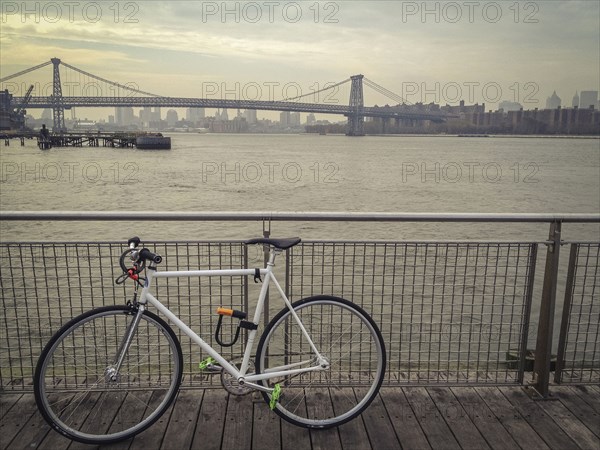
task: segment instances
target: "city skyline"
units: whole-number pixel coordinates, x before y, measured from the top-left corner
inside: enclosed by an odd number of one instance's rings
[[[598,38],[600,7],[597,2],[352,2],[252,2],[254,9],[241,2],[173,2],[166,4],[155,2],[131,2],[70,5],[58,2],[53,10],[34,2],[3,2],[0,62],[2,76],[13,73],[55,56],[97,74],[122,82],[134,81],[141,89],[169,96],[202,97],[204,87],[215,83],[225,93],[237,85],[279,83],[279,91],[288,83],[295,83],[305,92],[356,73],[363,73],[414,103],[486,103],[486,108],[495,109],[502,100],[520,102],[525,109],[544,108],[546,100],[555,90],[567,105],[576,91],[598,90],[600,58]],[[385,99],[365,90],[365,102],[381,105]],[[338,92],[339,102],[347,102],[346,92]]]

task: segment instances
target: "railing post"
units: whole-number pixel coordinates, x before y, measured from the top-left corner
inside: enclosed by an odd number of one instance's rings
[[[270,319],[269,308],[269,291],[267,288],[264,305],[263,315],[264,327],[268,324]],[[271,233],[271,223],[269,218],[266,222],[263,218],[263,238],[269,238]],[[265,268],[269,258],[269,246],[264,243],[263,248],[264,257],[263,266]]]
[[[531,387],[530,394],[533,398],[546,399],[550,396],[549,387],[554,318],[559,257],[561,241],[561,221],[556,221],[551,223],[550,227],[549,238],[544,276],[542,295],[539,318],[537,340],[535,350],[534,373],[533,372],[534,379]]]
[[[564,368],[564,362],[566,342],[569,325],[569,321],[573,296],[573,286],[578,252],[580,244],[573,243],[571,246],[570,256],[568,266],[568,271],[565,291],[565,295],[559,340],[556,364],[554,381],[559,384],[562,380],[562,372]]]

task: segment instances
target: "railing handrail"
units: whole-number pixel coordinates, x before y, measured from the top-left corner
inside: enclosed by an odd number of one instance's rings
[[[25,221],[49,220],[58,221],[119,221],[123,220],[150,221],[307,221],[323,221],[372,222],[506,222],[551,223],[555,222],[570,223],[600,223],[600,213],[567,213],[563,214],[545,213],[433,213],[353,212],[327,212],[241,211],[200,211],[196,212],[174,211],[136,211],[132,212],[126,211],[0,211],[0,220]]]

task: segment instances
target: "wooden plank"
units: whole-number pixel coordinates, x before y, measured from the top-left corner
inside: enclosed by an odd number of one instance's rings
[[[202,402],[203,390],[183,390],[179,392],[176,404],[174,405],[172,414],[163,438],[162,448],[166,450],[177,449],[185,449],[190,448],[194,437],[194,432],[198,422],[198,417]]]
[[[0,422],[0,444],[2,448],[6,448],[11,442],[25,427],[29,420],[37,411],[34,395],[28,393],[16,396],[8,395],[11,399],[6,399],[7,414],[5,414]],[[4,397],[3,394],[0,398]]]
[[[586,385],[588,386],[590,390],[595,391],[599,396],[600,394],[600,386],[596,384],[589,384],[591,385]]]
[[[592,449],[597,450],[600,446],[600,441],[596,435],[590,430],[567,408],[561,402],[555,401],[542,401],[537,403],[555,423],[582,449]]]
[[[39,411],[36,411],[23,428],[14,438],[10,448],[15,450],[36,449],[38,446],[51,431],[51,427],[44,419]],[[1,444],[0,448],[5,448]]]
[[[18,401],[22,397],[23,393],[13,394],[7,394],[3,393],[0,396],[0,419],[2,419]],[[0,424],[1,426],[1,421]]]
[[[505,450],[517,450],[521,448],[519,446],[482,399],[473,388],[465,387],[453,387],[452,392],[459,402],[472,422],[477,428],[481,434],[492,448],[501,448]]]
[[[360,416],[338,427],[342,446],[343,450],[359,450],[371,448],[363,417]],[[342,414],[356,405],[356,397],[352,388],[330,389],[333,406],[336,415]]]
[[[312,448],[310,430],[293,424],[283,419],[280,421],[281,427],[281,435],[282,449],[307,450]],[[297,406],[297,414],[306,414],[306,406],[305,402],[303,402]]]
[[[177,402],[177,397],[174,402],[155,423],[143,432],[134,437],[130,447],[131,450],[142,449],[142,450],[159,448],[163,441],[164,434],[169,422],[174,407]],[[156,408],[157,404],[162,401],[164,397],[164,393],[162,391],[152,395],[149,405],[150,408]]]
[[[117,416],[125,398],[121,393],[116,395],[108,391],[101,393],[95,406],[85,420],[80,430],[84,432],[94,434],[106,434],[114,420],[119,420]],[[69,450],[84,450],[89,449],[89,445],[78,442],[74,442],[69,448]]]
[[[253,421],[252,444],[252,448],[259,449],[274,448],[281,449],[281,434],[280,417],[274,412],[270,408],[260,394],[260,399],[256,398],[253,399],[253,406],[254,412]]]
[[[223,435],[222,449],[227,450],[247,449],[251,448],[252,440],[252,430],[253,412],[252,397],[248,395],[244,396],[235,396],[230,394],[227,406],[227,410]]]
[[[591,386],[577,385],[579,386],[573,386],[574,391],[578,394],[583,401],[596,411],[597,414],[600,414],[600,394]]]
[[[422,387],[408,387],[403,389],[407,399],[413,410],[417,419],[427,438],[431,447],[435,448],[454,449],[461,449],[447,424],[441,416],[435,404],[430,397],[426,389]]]
[[[596,389],[588,396],[589,387],[558,386],[552,389],[558,401],[533,402],[518,388],[452,388],[452,396],[443,388],[403,388],[383,388],[380,397],[360,417],[336,429],[310,432],[281,420],[271,412],[263,401],[253,402],[250,396],[237,405],[237,413],[228,403],[227,394],[219,390],[208,389],[201,404],[198,392],[187,391],[190,399],[174,406],[179,409],[176,417],[170,410],[151,428],[134,439],[107,448],[126,448],[131,443],[133,448],[157,448],[162,442],[165,449],[168,441],[175,442],[176,448],[220,448],[255,448],[292,448],[296,450],[309,448],[311,435],[316,448],[369,448],[372,442],[364,435],[377,436],[372,448],[398,448],[400,443],[406,448],[428,448],[430,442],[435,448],[456,447],[459,443],[464,447],[469,446],[448,416],[444,422],[439,411],[446,413],[451,412],[469,420],[492,448],[515,448],[516,443],[526,449],[549,448],[538,434],[551,430],[546,439],[552,448],[565,446],[598,449],[600,427],[596,410],[581,398],[594,399]],[[11,439],[10,448],[34,448],[40,442],[40,448],[79,448],[77,444],[52,431],[37,411],[32,394],[7,394],[11,399],[0,398],[7,404],[13,403],[0,424],[0,436],[3,448],[7,446],[5,428],[9,423],[19,422],[23,423]],[[331,408],[342,407],[348,399],[347,394],[330,390]],[[225,418],[240,417],[244,414],[251,420],[254,416],[254,434],[249,425],[242,425],[236,420],[227,421],[227,430],[223,433]],[[18,399],[26,395],[30,397],[29,405],[30,417],[24,421]],[[246,439],[231,439],[231,434],[244,427]],[[436,414],[447,429],[434,424]],[[94,407],[96,399],[88,399],[88,411]],[[389,422],[391,429],[386,432],[381,423]],[[89,420],[93,417],[84,412],[81,416]],[[194,420],[192,416],[198,417],[197,426],[193,430]],[[459,405],[452,403],[453,396]],[[545,418],[540,426],[540,416]],[[194,440],[189,439],[193,432]]]
[[[559,449],[576,448],[575,442],[565,434],[543,410],[540,406],[542,402],[532,400],[522,389],[508,388],[498,388],[504,395],[514,406],[546,443],[551,448],[559,450]]]
[[[311,387],[306,390],[311,393],[306,399],[306,403],[308,415],[312,417],[328,417],[333,415],[333,405],[331,399],[330,393],[328,388],[317,388]],[[310,430],[311,440],[313,449],[332,450],[342,448],[337,427],[324,430]]]
[[[401,388],[382,388],[380,392],[381,397],[397,437],[402,448],[415,449],[426,449],[431,448],[423,431],[414,413]]]
[[[496,387],[479,387],[474,389],[484,401],[497,418],[521,448],[534,449],[547,449],[549,448],[525,419],[521,416],[517,410]]]
[[[72,440],[68,439],[59,433],[52,431],[46,435],[38,448],[41,449],[60,449],[69,447],[73,442]],[[85,396],[77,410],[77,414],[80,420],[79,427],[81,427],[92,410],[93,410],[100,395],[100,393],[90,393]],[[81,400],[78,396],[78,401]]]
[[[593,408],[583,401],[571,387],[567,386],[556,386],[552,389],[562,404],[567,408],[591,431],[598,437],[600,437],[600,418],[598,413]]]
[[[369,437],[369,441],[373,449],[385,448],[388,449],[401,448],[401,447],[386,409],[379,394],[378,394],[368,408],[362,414],[362,419],[365,425]],[[358,397],[363,398],[366,393],[366,389],[360,388],[355,389]]]
[[[482,436],[476,426],[473,424],[468,415],[460,403],[454,396],[451,389],[445,388],[431,388],[427,389],[430,396],[436,405],[442,416],[452,431],[461,448],[486,449],[490,448],[486,441]]]
[[[192,443],[192,448],[198,448],[215,449],[221,447],[229,394],[221,389],[206,389],[204,394]]]
[[[143,418],[146,411],[145,405],[149,402],[152,396],[152,391],[137,391],[129,393],[117,415],[114,419],[107,433],[114,433],[122,429],[122,425],[120,422],[120,417],[129,418],[130,422],[138,423]],[[125,450],[129,448],[134,438],[131,438],[127,440],[105,446],[100,446],[101,449],[109,448],[112,450]]]

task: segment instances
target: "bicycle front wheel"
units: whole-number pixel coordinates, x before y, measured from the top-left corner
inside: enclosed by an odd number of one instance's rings
[[[147,428],[159,418],[174,400],[181,382],[183,362],[180,344],[172,329],[159,317],[147,311],[143,313],[120,369],[115,371],[119,351],[137,313],[136,309],[126,306],[107,306],[87,312],[73,319],[59,330],[47,344],[40,357],[35,371],[34,384],[36,402],[43,417],[54,429],[70,439],[90,444],[104,444],[127,439]]]
[[[330,296],[317,296],[295,302],[292,306],[315,346],[329,364],[327,369],[271,378],[262,382],[264,386],[273,387],[278,383],[281,388],[281,395],[275,406],[276,413],[291,423],[308,428],[327,428],[339,425],[355,418],[370,404],[377,394],[383,380],[386,364],[385,346],[379,329],[370,316],[358,306],[344,299]],[[315,355],[300,326],[289,309],[283,309],[267,326],[259,343],[256,357],[257,373],[263,373],[314,367],[317,363]],[[265,400],[269,403],[272,395],[263,392]]]

